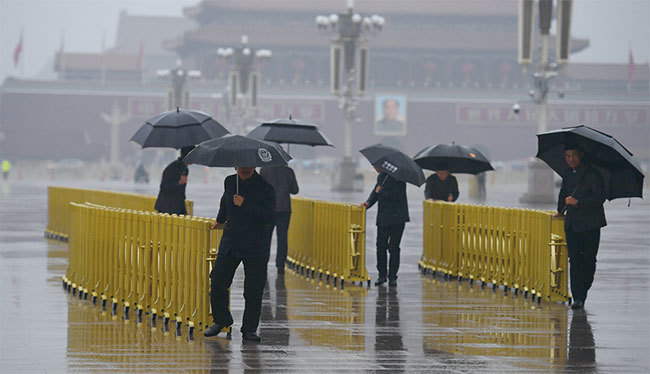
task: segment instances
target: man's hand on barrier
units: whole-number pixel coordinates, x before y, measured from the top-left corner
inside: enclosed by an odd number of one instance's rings
[[[449,202],[453,202],[453,195],[450,193],[448,196],[447,201]]]
[[[244,197],[240,195],[236,194],[234,194],[233,197],[233,202],[235,206],[239,207],[243,204],[244,200]]]
[[[365,207],[367,208],[369,204],[366,202],[364,202],[359,205],[361,207]]]
[[[211,229],[220,229],[224,227],[224,225],[225,224],[221,223],[215,221],[211,226]]]

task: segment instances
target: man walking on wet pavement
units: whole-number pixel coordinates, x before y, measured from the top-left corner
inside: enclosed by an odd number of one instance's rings
[[[243,340],[260,341],[257,331],[260,319],[263,290],[266,282],[269,251],[267,226],[272,223],[275,206],[275,196],[273,188],[256,172],[254,167],[238,167],[236,175],[229,175],[224,182],[224,191],[216,221],[212,228],[223,227],[223,234],[216,259],[210,274],[211,286],[210,298],[214,323],[204,333],[205,337],[215,336],[223,329],[233,324],[233,319],[228,307],[228,290],[231,285],[237,267],[243,261],[245,274],[244,289],[245,306],[241,330]]]
[[[400,244],[405,225],[409,220],[408,205],[406,193],[406,183],[395,179],[380,169],[375,167],[378,173],[377,182],[367,201],[360,205],[369,208],[378,202],[378,210],[376,222],[377,228],[377,262],[378,278],[374,285],[381,285],[388,280],[390,286],[396,286],[400,261]],[[387,249],[390,255],[389,263],[387,257]]]
[[[598,250],[600,237],[600,228],[606,225],[603,204],[606,198],[604,183],[600,173],[589,165],[582,161],[583,153],[575,144],[565,145],[565,158],[569,167],[562,176],[562,184],[558,199],[558,212],[555,216],[562,216],[566,210],[565,225],[566,240],[569,253],[570,267],[571,290],[574,301],[572,305],[573,309],[582,309],[593,281],[596,268],[596,258]]]
[[[154,208],[160,213],[164,213],[182,215],[187,215],[185,203],[186,195],[185,193],[188,175],[188,163],[181,160],[195,147],[189,146],[181,149],[181,154],[179,158],[173,161],[164,169],[161,180],[159,193]]]
[[[275,208],[274,221],[269,229],[269,244],[271,240],[274,226],[275,226],[277,239],[276,260],[275,262],[278,274],[284,274],[285,263],[287,255],[288,239],[288,232],[291,214],[291,201],[290,194],[297,194],[299,190],[294,171],[290,167],[282,165],[283,166],[265,167],[261,168],[260,175],[275,189],[275,199],[276,203]]]

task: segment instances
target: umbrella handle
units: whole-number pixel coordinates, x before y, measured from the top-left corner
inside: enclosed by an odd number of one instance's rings
[[[387,174],[381,184],[382,187],[386,181],[388,177],[388,174]]]
[[[238,173],[238,169],[239,168],[235,167],[236,171],[236,193],[238,196],[239,192],[239,188],[238,190],[239,184],[238,182],[239,178]]]
[[[586,172],[586,167],[582,172],[580,176],[577,184],[570,196],[574,196],[581,182],[583,177]],[[567,207],[566,202],[561,213],[563,215],[564,215],[567,209]]]

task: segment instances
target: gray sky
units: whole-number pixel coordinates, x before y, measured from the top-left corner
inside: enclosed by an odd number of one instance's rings
[[[102,33],[105,33],[105,43],[107,47],[113,46],[120,9],[126,9],[129,14],[181,16],[183,6],[194,5],[198,0],[0,0],[0,39],[1,43],[0,82],[8,75],[33,77],[48,66],[61,42],[63,30],[65,30],[65,50],[76,52],[98,52],[101,48]],[[649,61],[650,37],[650,0],[575,0],[572,33],[575,37],[585,37],[590,39],[590,48],[570,57],[573,62],[627,63],[629,46],[631,44],[635,62],[641,63]],[[13,52],[20,38],[21,28],[24,33],[22,64],[14,69]],[[345,7],[345,0],[341,0],[341,8]]]

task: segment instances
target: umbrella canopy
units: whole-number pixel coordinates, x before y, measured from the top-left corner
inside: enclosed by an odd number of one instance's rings
[[[193,146],[203,141],[220,137],[229,133],[223,126],[213,119],[207,114],[199,111],[189,110],[181,110],[177,108],[176,110],[168,111],[153,117],[146,121],[133,136],[130,140],[140,144],[143,148],[152,147],[162,147],[179,149],[188,146]]]
[[[441,166],[446,167],[452,173],[458,173],[477,174],[487,171],[494,170],[488,159],[480,152],[474,148],[455,144],[438,144],[438,145],[427,147],[423,149],[414,156],[415,162],[423,168],[431,170],[438,170]]]
[[[568,168],[565,157],[565,144],[576,144],[584,153],[583,160],[599,171],[603,177],[605,183],[607,199],[610,200],[627,197],[642,197],[643,183],[644,176],[639,163],[627,149],[612,136],[583,125],[579,125],[537,134],[538,140],[538,152],[536,156],[548,164],[554,171],[562,176]]]
[[[251,138],[276,142],[276,143],[299,144],[313,146],[332,146],[328,138],[320,131],[318,126],[307,122],[293,119],[290,115],[289,119],[278,119],[270,122],[264,123],[251,131],[247,136]]]
[[[419,187],[426,181],[422,169],[409,156],[394,148],[380,144],[376,144],[365,148],[359,151],[368,159],[368,161],[374,166],[382,170],[397,180],[410,183]]]
[[[201,143],[182,160],[194,164],[218,167],[248,167],[275,166],[286,165],[291,158],[278,144],[261,140],[253,139],[239,135],[227,135],[220,138],[209,140]]]

